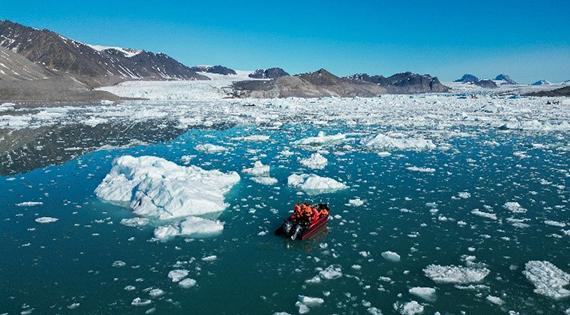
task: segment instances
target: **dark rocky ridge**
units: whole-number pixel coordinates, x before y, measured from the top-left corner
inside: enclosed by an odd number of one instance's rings
[[[449,88],[441,83],[438,78],[426,74],[422,75],[409,72],[399,73],[386,78],[380,75],[356,74],[349,77],[349,79],[363,81],[377,84],[385,88],[388,93],[397,94],[428,93],[441,93],[448,92]]]
[[[263,79],[274,79],[285,76],[288,76],[289,74],[281,68],[275,67],[274,68],[262,69],[258,69],[256,70],[252,73],[248,75],[250,78]]]
[[[126,54],[116,49],[97,50],[90,46],[64,37],[54,32],[47,30],[39,30],[8,21],[0,21],[0,46],[11,50],[54,73],[70,75],[91,87],[111,84],[126,80],[146,79],[153,80],[184,79],[188,80],[199,79],[208,79],[163,53],[155,53],[144,51],[134,54]]]
[[[213,66],[195,66],[190,69],[196,72],[203,72],[216,74],[227,75],[236,75],[237,73],[236,71],[230,68],[221,65],[217,65]]]
[[[526,96],[530,96],[551,97],[562,97],[566,96],[566,97],[570,96],[570,86],[564,86],[566,87],[558,88],[558,89],[542,91],[534,92],[526,94]]]
[[[235,82],[232,87],[233,89],[233,96],[238,97],[268,98],[301,97],[305,98],[318,97],[356,97],[354,96],[369,97],[376,96],[385,93],[384,89],[378,85],[366,82],[347,79],[336,76],[324,69],[310,73],[301,74],[293,76],[283,76],[276,79],[268,80],[254,80]]]
[[[480,80],[475,82],[474,83],[474,84],[483,88],[488,88],[492,89],[494,88],[498,88],[497,84],[494,81],[490,80]]]

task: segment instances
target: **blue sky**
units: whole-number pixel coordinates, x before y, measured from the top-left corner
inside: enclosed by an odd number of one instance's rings
[[[67,1],[26,1],[0,0],[0,19],[5,19],[40,28],[47,28],[77,40],[89,43],[121,46],[164,52],[188,65],[203,64],[221,64],[240,69],[253,69],[261,67],[281,66],[291,73],[305,72],[324,67],[339,75],[361,72],[389,75],[397,72],[408,71],[437,75],[444,80],[452,80],[467,72],[483,77],[490,77],[500,73],[510,74],[516,81],[529,82],[542,79],[557,81],[570,80],[570,0],[548,1],[456,1],[324,1],[272,1],[268,0],[232,1],[228,0],[190,1]]]

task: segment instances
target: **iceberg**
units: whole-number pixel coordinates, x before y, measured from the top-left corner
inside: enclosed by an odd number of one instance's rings
[[[35,219],[35,222],[42,224],[47,224],[57,222],[59,219],[51,217],[40,217]]]
[[[295,188],[302,190],[310,195],[314,195],[326,193],[330,193],[348,188],[346,185],[331,178],[323,177],[316,175],[300,174],[302,175],[293,174],[288,177],[288,185]]]
[[[191,237],[208,236],[219,234],[223,229],[223,223],[216,220],[211,220],[192,216],[190,216],[178,223],[160,226],[154,230],[154,235],[156,239],[163,241],[178,236],[187,236]]]
[[[224,197],[241,178],[236,172],[224,173],[217,170],[205,170],[195,166],[181,166],[161,158],[150,156],[135,157],[129,156],[123,156],[114,160],[112,169],[95,190],[96,195],[102,200],[119,203],[129,203],[133,212],[139,216],[163,220],[167,220],[223,211],[228,205],[224,202]]]

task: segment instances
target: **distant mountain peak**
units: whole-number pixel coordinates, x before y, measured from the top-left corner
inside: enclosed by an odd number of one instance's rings
[[[479,81],[479,79],[477,76],[470,74],[464,74],[462,77],[454,81],[454,82],[467,83],[475,83]]]
[[[511,76],[504,74],[500,74],[495,77],[496,82],[497,81],[503,81],[505,85],[506,84],[510,84],[514,85],[518,83],[509,77]]]

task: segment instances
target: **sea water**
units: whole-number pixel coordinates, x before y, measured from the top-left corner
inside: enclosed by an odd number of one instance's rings
[[[172,140],[156,144],[93,151],[60,164],[36,168],[32,171],[0,177],[0,313],[17,314],[84,313],[227,314],[271,314],[276,312],[321,314],[384,313],[471,314],[517,312],[524,314],[569,312],[569,298],[555,299],[533,292],[535,288],[523,272],[528,261],[548,261],[569,274],[570,270],[570,223],[568,210],[570,167],[567,132],[523,133],[463,128],[454,130],[458,136],[435,140],[433,149],[376,150],[365,145],[377,134],[395,132],[380,125],[302,124],[287,122],[277,128],[248,124],[225,128],[193,128]],[[225,197],[226,209],[215,217],[224,224],[222,233],[201,237],[176,237],[161,241],[154,238],[155,222],[138,228],[121,224],[121,220],[135,217],[129,207],[97,199],[94,191],[111,169],[114,159],[125,155],[160,157],[180,165],[196,165],[206,170],[239,171],[241,179]],[[292,241],[272,234],[297,202],[328,203],[332,217],[326,229],[309,241]],[[429,265],[454,266],[489,271],[482,280],[462,283],[440,283],[425,275]],[[348,188],[323,194],[309,194],[287,184],[290,174],[314,174],[344,183]],[[257,160],[271,167],[270,174],[278,183],[263,186],[241,170],[252,167]],[[320,133],[346,135],[342,141],[302,147],[298,141]],[[317,152],[328,160],[323,169],[312,169],[299,162]],[[168,276],[174,270],[187,270],[185,288]],[[227,149],[221,152],[207,153],[195,149],[199,144],[215,144]],[[247,141],[242,138],[253,135],[269,136],[263,141]],[[510,211],[508,202],[516,202],[524,211]]]

